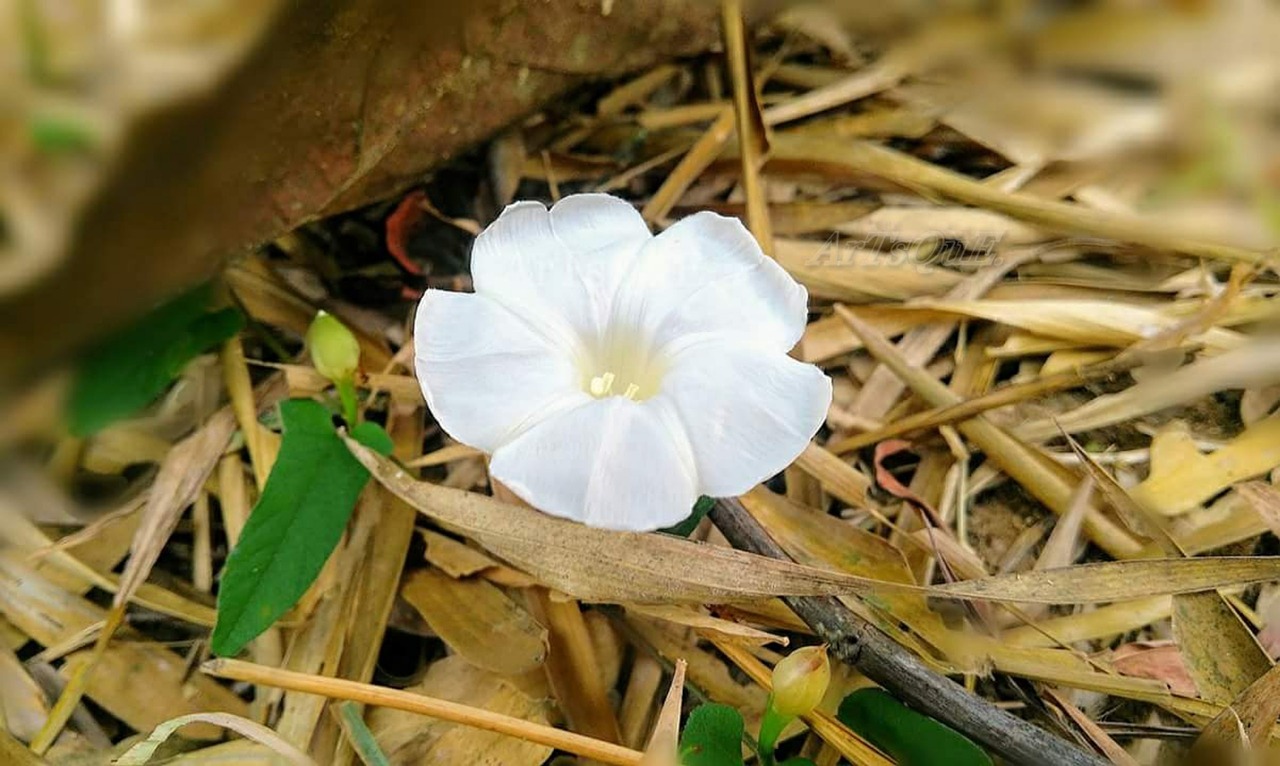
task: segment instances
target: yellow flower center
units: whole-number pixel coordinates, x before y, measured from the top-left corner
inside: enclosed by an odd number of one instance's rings
[[[636,401],[642,401],[658,393],[667,367],[665,361],[650,352],[645,344],[633,333],[608,333],[610,334],[580,364],[583,390],[597,398],[620,396]]]

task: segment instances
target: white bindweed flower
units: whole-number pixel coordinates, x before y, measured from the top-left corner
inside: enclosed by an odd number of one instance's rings
[[[737,496],[785,467],[798,456],[824,420],[831,398],[831,382],[820,370],[786,355],[802,335],[807,315],[807,292],[765,254],[738,220],[704,212],[683,219],[655,237],[629,203],[602,193],[568,196],[549,209],[537,202],[512,203],[476,240],[471,258],[475,294],[427,290],[416,318],[416,369],[429,407],[444,430],[460,442],[491,454],[490,473],[526,502],[547,513],[608,529],[646,531],[673,525],[689,515],[698,495]]]

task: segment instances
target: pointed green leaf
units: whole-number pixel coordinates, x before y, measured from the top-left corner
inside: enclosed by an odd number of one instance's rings
[[[284,429],[282,447],[261,496],[249,518],[222,574],[217,607],[218,615],[211,642],[213,653],[222,656],[234,655],[286,612],[311,585],[339,540],[369,473],[350,453],[334,429],[329,411],[314,401],[295,398],[279,405]],[[389,436],[377,425],[365,422],[352,429],[352,438],[383,454],[389,454],[392,446]]]
[[[234,336],[243,327],[243,318],[238,310],[232,308],[209,312],[212,290],[206,284],[153,311],[139,322],[103,342],[85,357],[80,366],[68,400],[68,423],[76,436],[89,436],[118,419],[131,415],[157,398],[196,356]]]
[[[684,766],[743,766],[742,743],[744,731],[744,723],[741,715],[735,708],[721,704],[702,704],[690,713],[681,737],[680,750],[680,763]]]
[[[902,766],[992,766],[992,761],[986,753],[970,740],[942,723],[909,708],[885,691],[877,688],[864,688],[849,694],[840,704],[837,715],[840,721],[894,759]]]

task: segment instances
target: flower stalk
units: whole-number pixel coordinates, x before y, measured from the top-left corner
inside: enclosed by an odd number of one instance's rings
[[[809,714],[820,704],[829,686],[831,674],[829,659],[825,645],[798,649],[777,663],[772,673],[772,688],[761,723],[758,740],[758,753],[762,766],[773,766],[776,743],[782,732],[795,718]]]

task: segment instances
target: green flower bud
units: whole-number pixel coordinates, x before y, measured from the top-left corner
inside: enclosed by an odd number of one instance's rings
[[[324,311],[319,311],[306,334],[306,343],[311,355],[313,365],[318,372],[326,378],[335,383],[346,380],[350,380],[359,366],[360,350],[358,342],[352,332],[337,319]]]
[[[823,698],[830,682],[831,670],[825,646],[800,648],[777,663],[772,673],[772,708],[781,715],[792,717],[806,715],[816,708]]]

